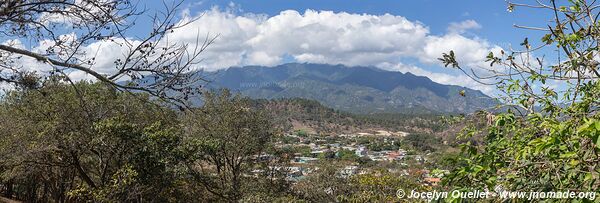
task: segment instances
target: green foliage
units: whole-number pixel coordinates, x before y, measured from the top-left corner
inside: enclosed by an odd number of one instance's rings
[[[515,57],[530,57],[532,42],[526,38],[521,44],[526,50],[524,54],[510,54],[497,57],[490,53],[487,60],[513,71],[519,70],[514,76],[496,75],[497,86],[506,98],[505,105],[510,107],[495,115],[490,113],[487,117],[487,124],[479,127],[469,126],[462,132],[462,138],[467,140],[475,136],[484,136],[483,143],[465,142],[461,145],[463,158],[458,162],[462,165],[455,169],[444,181],[446,185],[460,189],[483,188],[492,190],[500,188],[511,191],[600,191],[600,183],[599,149],[600,124],[598,111],[600,106],[600,76],[596,59],[598,45],[596,40],[600,34],[597,24],[583,19],[598,14],[585,9],[595,4],[584,1],[569,1],[571,5],[558,8],[552,0],[554,24],[547,27],[551,30],[540,40],[547,45],[554,45],[567,60],[563,59],[550,66],[544,65],[542,59],[536,58],[538,64],[534,66],[529,62],[521,62]],[[560,93],[547,85],[550,81],[567,89]],[[537,89],[533,86],[542,86]]]
[[[88,187],[82,186],[79,188],[69,191],[66,195],[75,198],[79,201],[100,202],[110,202],[116,199],[127,200],[127,199],[131,200],[127,196],[134,188],[135,181],[137,177],[138,173],[129,165],[125,165],[115,173],[111,179],[110,183],[102,187],[93,189]]]
[[[279,148],[271,144],[275,133],[271,116],[253,101],[238,95],[233,95],[226,90],[205,93],[204,106],[179,114],[161,106],[144,94],[133,94],[116,91],[101,84],[83,82],[70,85],[58,80],[49,80],[36,89],[21,89],[8,93],[0,102],[0,122],[14,124],[0,126],[0,185],[10,189],[9,197],[27,201],[54,202],[142,202],[146,201],[177,202],[201,199],[208,202],[261,202],[314,201],[390,200],[394,188],[416,184],[415,180],[396,177],[397,174],[374,175],[357,179],[342,176],[339,171],[351,162],[359,163],[361,167],[378,165],[365,157],[359,158],[351,150],[341,150],[336,155],[332,150],[320,155],[325,166],[315,168],[316,172],[292,186],[286,177],[291,160],[296,152],[306,156],[312,156],[310,146]],[[396,150],[401,142],[398,138],[387,138],[363,137],[359,142],[388,150]],[[335,141],[326,137],[322,137],[324,144]],[[298,142],[296,137],[286,142]],[[374,183],[365,180],[374,179]]]
[[[3,125],[0,129],[1,142],[0,149],[0,168],[3,168],[0,181],[9,184],[17,198],[29,201],[55,201],[78,200],[101,201],[124,201],[141,196],[152,196],[156,199],[165,200],[178,197],[171,192],[178,177],[171,175],[179,162],[178,147],[180,140],[176,114],[151,102],[147,96],[117,92],[100,84],[78,83],[72,86],[66,85],[59,81],[48,80],[39,90],[22,90],[10,92],[0,103],[0,120],[7,121],[11,126]]]
[[[256,177],[248,176],[253,169],[269,170],[268,163],[261,165],[257,159],[267,148],[273,136],[270,120],[263,111],[252,107],[250,100],[237,95],[232,95],[228,90],[206,93],[203,107],[192,110],[183,122],[189,127],[186,133],[187,147],[194,158],[188,160],[187,165],[188,172],[195,182],[206,189],[212,197],[205,197],[217,201],[225,201],[236,202],[256,192],[263,193],[273,192],[268,189],[267,185],[274,185],[273,179],[277,173],[261,174]],[[259,181],[264,181],[264,187],[259,186]]]
[[[396,202],[401,199],[396,198],[396,193],[399,188],[407,191],[415,190],[420,191],[426,191],[432,188],[422,186],[414,177],[401,176],[401,175],[388,172],[387,169],[378,170],[369,170],[348,177],[340,175],[341,169],[345,168],[344,162],[325,162],[317,165],[318,170],[311,174],[306,178],[293,185],[294,196],[298,199],[311,202]]]
[[[302,147],[304,148],[300,148],[299,151],[300,152],[302,156],[309,157],[312,155],[311,152],[312,151],[310,147]]]
[[[308,133],[304,130],[298,130],[297,132],[296,130],[296,135],[300,137],[307,137]]]
[[[454,51],[450,50],[448,54],[444,53],[442,57],[443,58],[438,58],[438,60],[442,61],[445,67],[448,67],[449,65],[453,68],[459,68],[459,65],[457,61],[455,56]]]
[[[425,152],[429,151],[430,152],[434,151],[438,148],[441,143],[441,142],[440,138],[430,134],[414,134],[414,133],[406,136],[403,141],[407,146],[411,146],[412,148],[420,151]]]
[[[343,202],[392,202],[397,201],[396,192],[400,189],[407,191],[416,190],[423,190],[423,187],[415,181],[408,178],[384,172],[381,174],[370,173],[353,176],[350,183],[356,185],[356,192],[346,197],[337,198]]]
[[[419,133],[435,131],[436,132],[442,131],[448,127],[448,123],[438,115],[432,114],[422,114],[381,113],[365,114],[354,114],[335,110],[324,106],[318,102],[313,100],[296,98],[292,99],[284,99],[264,100],[264,99],[253,101],[255,106],[267,110],[273,120],[273,124],[285,131],[293,131],[291,121],[296,121],[314,130],[318,133],[337,133],[353,131],[358,129],[379,128],[388,129],[394,131],[415,132]],[[308,133],[305,129],[296,130],[296,135],[301,136]],[[443,118],[453,118],[457,116],[449,115]]]
[[[335,202],[338,196],[349,196],[352,192],[352,185],[349,184],[349,180],[339,176],[339,169],[344,167],[343,165],[333,162],[329,162],[326,164],[320,164],[318,170],[306,178],[293,185],[293,190],[296,196],[304,200],[311,202]]]
[[[349,161],[357,161],[359,158],[354,151],[350,150],[348,150],[342,149],[337,152],[337,157],[342,160]]]
[[[432,164],[432,168],[448,170],[451,170],[464,166],[464,163],[461,161],[462,157],[459,152],[452,152],[444,151],[442,152],[437,152],[429,156],[431,160],[430,161]]]
[[[598,102],[585,96],[579,101],[561,110],[562,117],[547,111],[545,115],[538,113],[533,113],[525,117],[517,117],[512,113],[505,113],[496,116],[496,122],[487,129],[487,144],[480,148],[469,143],[463,144],[463,150],[467,156],[469,165],[456,171],[452,180],[469,180],[468,185],[491,188],[501,184],[508,189],[521,189],[525,188],[540,191],[577,188],[592,191],[598,190],[599,184],[596,180],[599,170],[596,165],[598,158],[598,131],[600,124],[595,116],[588,116],[588,104]],[[587,84],[597,86],[588,93],[596,99],[600,94],[600,89],[597,82],[591,82]],[[458,186],[462,183],[451,181],[450,183]]]

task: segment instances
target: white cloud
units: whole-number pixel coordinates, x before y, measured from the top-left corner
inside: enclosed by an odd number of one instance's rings
[[[58,13],[43,13],[37,17],[37,21],[43,25],[48,26],[51,24],[61,24],[68,27],[74,24],[82,24],[82,18],[89,19],[93,18],[93,16],[101,16],[105,14],[106,10],[105,6],[115,0],[75,0],[72,6],[68,5],[64,7],[64,12]],[[98,5],[106,5],[102,8]],[[112,10],[113,14],[117,10]]]
[[[428,29],[419,23],[412,22],[401,16],[393,16],[388,14],[379,16],[363,14],[335,13],[328,11],[316,11],[308,10],[303,14],[293,11],[285,11],[276,16],[270,18],[259,26],[259,34],[251,39],[249,43],[255,50],[268,50],[268,54],[275,55],[289,54],[301,62],[317,62],[340,63],[351,65],[369,65],[383,61],[388,61],[400,56],[408,56],[413,51],[419,48],[428,33]]]
[[[108,75],[114,73],[118,70],[114,63],[116,59],[124,57],[124,54],[129,52],[130,47],[124,45],[126,41],[123,39],[116,38],[112,40],[107,40],[97,41],[79,49],[76,54],[80,64],[89,68],[99,73]],[[72,53],[71,47],[73,47],[72,43],[76,37],[73,33],[59,36],[65,46],[55,47],[55,41],[51,40],[43,40],[29,50],[44,55],[51,49],[58,60],[66,60]],[[15,65],[19,66],[19,71],[24,72],[34,71],[43,76],[53,70],[52,65],[43,61],[39,61],[30,57],[18,57],[21,55],[15,55],[3,54],[3,60]],[[64,72],[69,75],[71,79],[76,81],[81,80],[95,80],[92,76],[81,71],[72,70],[68,70]],[[3,44],[22,49],[28,49],[20,40],[7,40]],[[137,45],[141,42],[134,40],[127,40],[133,46]],[[5,72],[0,72],[0,74],[8,75],[13,73],[4,68]],[[86,64],[87,60],[92,60],[93,64]],[[61,66],[55,68],[63,69]],[[14,63],[9,61],[10,60],[14,61]]]
[[[215,8],[196,14],[197,20],[167,35],[168,42],[188,43],[191,50],[197,42],[197,38],[219,36],[216,40],[201,56],[203,60],[198,69],[217,70],[233,66],[252,65],[276,65],[284,62],[284,58],[290,57],[300,62],[371,66],[375,66],[402,71],[409,71],[415,74],[426,76],[439,83],[460,85],[487,91],[486,87],[479,86],[465,76],[458,80],[457,76],[425,70],[414,66],[403,66],[401,62],[406,59],[416,59],[423,64],[442,64],[436,59],[453,49],[460,63],[467,67],[477,68],[486,66],[485,57],[490,51],[499,52],[501,48],[491,44],[483,39],[461,35],[465,30],[481,28],[479,24],[472,19],[458,23],[451,23],[446,35],[432,35],[427,26],[417,21],[411,21],[404,17],[389,14],[377,15],[340,12],[307,10],[303,13],[292,10],[283,11],[273,16],[252,13],[236,14],[240,9],[227,9],[225,11]],[[129,50],[115,42],[100,41],[83,47],[88,58],[96,57],[95,63],[91,68],[102,73],[109,73],[115,70],[113,62]],[[185,11],[182,22],[190,21],[189,11]],[[78,73],[72,74],[83,79],[89,77]]]
[[[223,12],[215,8],[201,13],[199,19],[183,29],[177,30],[169,38],[194,43],[197,36],[204,36],[218,33],[219,37],[204,55],[206,68],[210,70],[225,68],[230,66],[250,64],[257,65],[275,65],[281,62],[284,55],[288,55],[300,62],[331,63],[340,63],[348,65],[370,65],[386,61],[398,60],[399,56],[410,56],[422,46],[429,32],[428,28],[420,23],[410,21],[403,17],[388,14],[382,15],[352,14],[343,12],[319,11],[308,10],[302,14],[296,11],[290,10],[284,11],[277,15],[269,17],[262,15],[250,14],[241,16],[235,15],[230,12]]]
[[[443,53],[448,53],[451,49],[455,53],[457,61],[465,68],[478,68],[489,67],[489,63],[485,62],[486,56],[491,52],[498,56],[500,55],[502,48],[496,45],[492,45],[485,40],[477,38],[469,38],[455,33],[451,33],[441,36],[428,36],[421,53],[418,56],[420,61],[431,64],[437,64],[441,63],[436,59],[441,57]]]
[[[78,71],[73,71],[67,74],[70,79],[77,81],[83,80],[90,81],[97,81],[97,78],[83,71],[76,70]]]
[[[126,60],[123,58],[132,50],[141,43],[141,41],[130,39],[115,38],[111,40],[103,40],[92,43],[82,49],[85,58],[89,60],[93,60],[93,64],[89,66],[89,68],[99,73],[104,74],[109,74],[114,73],[118,70],[114,63],[118,59]]]
[[[186,27],[178,29],[168,35],[168,40],[178,42],[191,44],[191,49],[197,41],[197,37],[213,37],[218,34],[217,42],[209,46],[209,49],[202,54],[203,62],[203,68],[210,70],[220,69],[243,64],[244,60],[250,60],[245,57],[252,48],[246,43],[250,38],[257,35],[257,27],[264,17],[257,15],[237,16],[230,12],[222,12],[216,8],[202,13],[197,20],[193,22]],[[250,55],[255,60],[274,60],[263,54]],[[182,21],[187,21],[190,19],[185,19]]]
[[[459,74],[451,74],[436,72],[431,72],[413,65],[406,65],[401,63],[393,64],[387,63],[383,63],[378,66],[379,68],[392,71],[396,71],[400,72],[405,73],[409,72],[415,75],[428,77],[428,78],[437,83],[451,85],[457,85],[474,89],[479,90],[489,95],[494,95],[495,87],[489,85],[485,85],[477,82],[465,75]]]
[[[483,61],[490,50],[498,54],[502,48],[491,44],[483,39],[466,37],[460,34],[469,29],[477,29],[482,27],[476,21],[470,20],[450,24],[447,34],[439,36],[430,34],[428,27],[417,21],[411,21],[403,17],[389,14],[380,15],[356,14],[341,12],[307,10],[303,13],[292,10],[283,11],[273,16],[251,14],[237,15],[232,12],[214,8],[199,14],[198,20],[170,35],[170,39],[191,43],[195,42],[197,36],[204,36],[218,33],[219,37],[215,43],[209,47],[203,55],[204,61],[202,69],[211,70],[223,69],[231,66],[254,65],[276,65],[282,63],[284,56],[289,56],[299,62],[339,64],[350,65],[379,66],[383,64],[401,64],[402,59],[415,58],[426,64],[441,64],[437,59],[452,49],[457,54],[457,58],[465,68],[478,68],[490,66]],[[456,76],[433,72],[414,67],[408,71],[437,78],[433,81],[449,84],[462,85],[486,91],[490,88],[473,85],[477,82],[470,83],[454,80]],[[468,77],[464,76],[464,81],[471,81]]]
[[[39,61],[30,57],[20,57],[20,55],[12,54],[5,53],[5,51],[0,51],[0,60],[2,63],[6,63],[11,65],[15,64],[16,66],[14,68],[21,72],[43,72],[51,70],[52,68],[51,66],[45,63]],[[5,45],[21,49],[26,49],[25,45],[19,40],[15,39],[16,40],[8,40],[3,42],[2,44]],[[0,75],[2,74],[7,75],[14,74],[13,70],[7,69],[0,69]]]
[[[467,30],[476,29],[481,29],[479,28],[483,27],[474,20],[464,20],[466,21],[458,22],[453,22],[448,26],[447,31],[450,33],[456,33],[461,34],[467,31]]]

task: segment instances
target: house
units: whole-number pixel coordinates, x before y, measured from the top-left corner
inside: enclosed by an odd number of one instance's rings
[[[398,161],[403,159],[403,154],[402,156],[399,152],[395,151],[396,152],[388,152],[387,155],[387,160],[390,161]]]
[[[429,177],[425,177],[423,182],[424,182],[425,185],[433,186],[437,186],[441,181],[441,178]]]
[[[319,160],[318,158],[308,157],[295,157],[294,160],[294,162],[298,163],[303,164],[311,163]]]
[[[355,153],[357,156],[362,157],[367,155],[367,151],[366,147],[362,146],[360,146],[356,149]]]
[[[407,155],[407,151],[403,149],[398,149],[398,153],[402,156],[403,156]]]
[[[322,154],[326,152],[325,150],[313,150],[312,152],[311,150],[311,155],[314,157],[316,157],[320,154]]]
[[[358,166],[350,165],[352,166],[347,166],[343,168],[340,172],[340,176],[344,178],[347,178],[353,175],[357,174],[358,170]]]
[[[285,167],[284,169],[288,171],[288,173],[286,177],[286,180],[294,182],[296,182],[306,177],[304,176],[303,172],[303,168],[299,167]]]

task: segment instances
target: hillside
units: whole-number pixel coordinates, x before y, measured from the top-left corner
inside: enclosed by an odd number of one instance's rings
[[[413,133],[430,133],[441,130],[441,121],[439,116],[429,115],[419,115],[419,116],[400,114],[388,114],[358,115],[339,111],[322,105],[316,101],[296,98],[294,99],[279,99],[267,100],[265,99],[255,100],[258,107],[268,112],[277,126],[279,126],[285,131],[292,131],[303,130],[313,134],[344,134],[364,132],[373,132],[380,130],[395,132],[399,131]]]

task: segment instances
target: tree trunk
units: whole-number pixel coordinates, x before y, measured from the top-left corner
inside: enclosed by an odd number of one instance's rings
[[[78,157],[75,152],[72,151],[70,152],[73,159],[73,164],[74,166],[77,170],[79,174],[83,181],[87,183],[90,187],[95,188],[96,188],[96,186],[92,179],[89,177],[82,167],[78,158]]]
[[[12,199],[13,197],[13,182],[14,181],[10,180],[6,183],[6,186],[5,197],[10,198]]]

